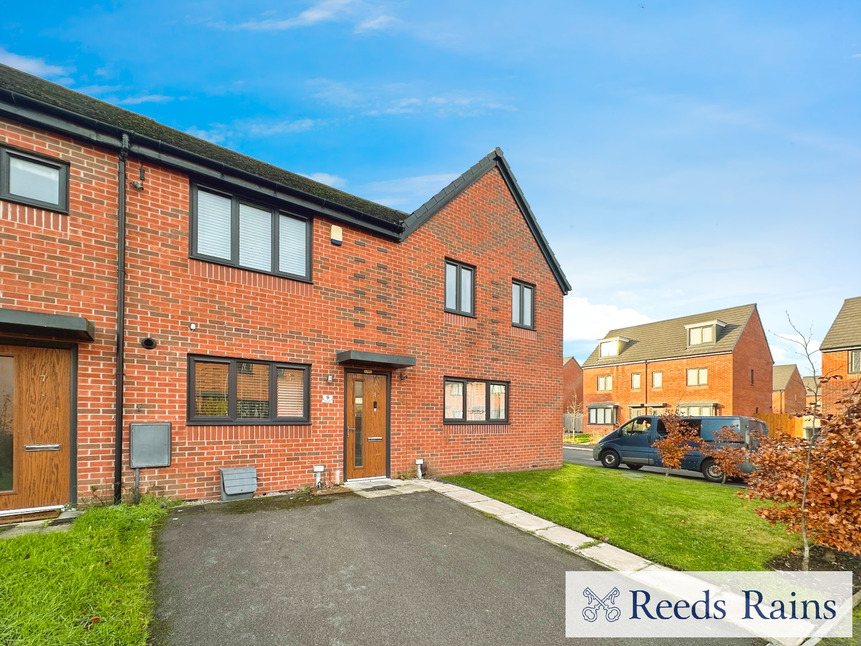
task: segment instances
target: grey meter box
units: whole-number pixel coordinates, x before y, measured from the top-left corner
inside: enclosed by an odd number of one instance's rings
[[[142,468],[168,467],[171,463],[171,423],[131,423],[130,428],[130,467],[134,469]]]
[[[221,479],[221,500],[225,501],[252,498],[257,488],[257,476],[255,467],[242,467],[238,468],[228,468],[220,469]]]

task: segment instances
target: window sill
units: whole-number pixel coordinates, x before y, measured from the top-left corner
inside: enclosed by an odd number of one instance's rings
[[[452,425],[475,426],[507,425],[511,423],[506,420],[478,421],[450,420],[444,420],[443,425]]]
[[[236,265],[226,261],[217,258],[190,254],[189,259],[200,262],[212,264],[252,273],[311,284],[313,284],[313,279],[309,277],[269,271]]]
[[[186,420],[186,426],[199,426],[248,427],[264,427],[287,426],[309,426],[313,424],[310,420],[304,421],[278,420],[249,420],[245,421],[235,420],[221,420],[217,419],[209,420],[196,420]]]
[[[475,319],[476,317],[475,313],[470,313],[451,309],[445,308],[443,312],[450,314]]]

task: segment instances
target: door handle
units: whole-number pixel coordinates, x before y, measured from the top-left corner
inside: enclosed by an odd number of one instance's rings
[[[377,436],[373,437],[367,437],[367,441],[372,442],[382,441],[383,439],[384,438],[380,436]]]
[[[346,427],[348,431],[355,431],[356,429],[356,427],[348,426]]]
[[[24,447],[25,452],[53,451],[59,451],[61,448],[61,444],[31,444]]]

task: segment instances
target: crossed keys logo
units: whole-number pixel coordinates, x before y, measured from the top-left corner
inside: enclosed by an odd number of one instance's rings
[[[588,601],[587,606],[583,609],[582,614],[585,620],[592,623],[598,619],[598,610],[603,609],[605,613],[605,619],[610,622],[614,622],[620,618],[621,610],[615,606],[615,600],[620,594],[619,590],[615,586],[605,597],[600,598],[588,587],[582,592]],[[596,605],[592,606],[593,602]]]

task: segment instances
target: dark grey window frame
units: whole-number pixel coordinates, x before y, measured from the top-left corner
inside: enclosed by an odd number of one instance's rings
[[[510,382],[501,380],[490,380],[455,377],[444,377],[443,394],[443,424],[477,425],[504,424],[509,424],[510,405]],[[484,420],[466,420],[467,412],[466,401],[467,383],[483,383],[486,385],[485,394],[485,414],[489,417]],[[459,383],[463,384],[463,404],[462,408],[464,415],[464,419],[456,418],[445,418],[445,392],[447,383]],[[502,419],[490,419],[490,385],[501,385],[505,387],[505,417]]]
[[[240,358],[231,358],[202,355],[188,355],[187,374],[187,424],[192,425],[243,425],[250,426],[273,425],[310,425],[310,393],[311,365]],[[249,363],[269,366],[269,401],[270,417],[265,419],[252,419],[238,418],[237,383],[238,363]],[[195,366],[196,362],[224,364],[228,366],[228,414],[224,416],[195,416],[195,411],[196,373]],[[277,409],[277,371],[280,368],[303,370],[303,417],[278,417],[275,413]]]
[[[68,215],[69,209],[69,178],[70,164],[63,160],[48,156],[38,154],[12,147],[2,146],[0,150],[0,199]],[[56,169],[59,173],[59,203],[45,202],[13,194],[10,191],[11,169],[10,160],[12,156],[36,164]]]
[[[277,207],[271,206],[235,193],[192,182],[190,190],[190,257],[207,262],[234,267],[248,271],[278,276],[308,283],[312,283],[312,239],[313,227],[311,218]],[[199,253],[197,248],[198,240],[198,193],[201,190],[229,199],[231,203],[231,260]],[[271,258],[270,271],[241,265],[239,261],[239,208],[241,204],[271,213]],[[292,274],[278,270],[280,259],[279,255],[280,235],[280,215],[284,215],[304,222],[306,231],[305,242],[305,274]]]
[[[456,267],[456,287],[455,300],[458,308],[450,308],[445,306],[446,284],[448,274],[445,270],[444,279],[444,288],[443,301],[445,311],[451,313],[475,318],[476,294],[476,278],[477,272],[475,266],[449,258],[445,258],[445,265],[451,265]],[[464,268],[472,271],[472,289],[471,310],[458,309],[462,301],[461,283],[462,285],[461,275]]]
[[[532,302],[532,325],[526,325],[512,321],[512,326],[523,329],[534,330],[536,329],[535,323],[536,317],[535,300],[536,287],[534,284],[516,279],[512,279],[512,284],[520,285],[521,289],[520,293],[521,295],[519,306],[519,317],[522,322],[523,320],[524,306],[524,296],[525,292],[524,288],[528,288],[531,290]],[[512,305],[512,314],[514,309]]]

